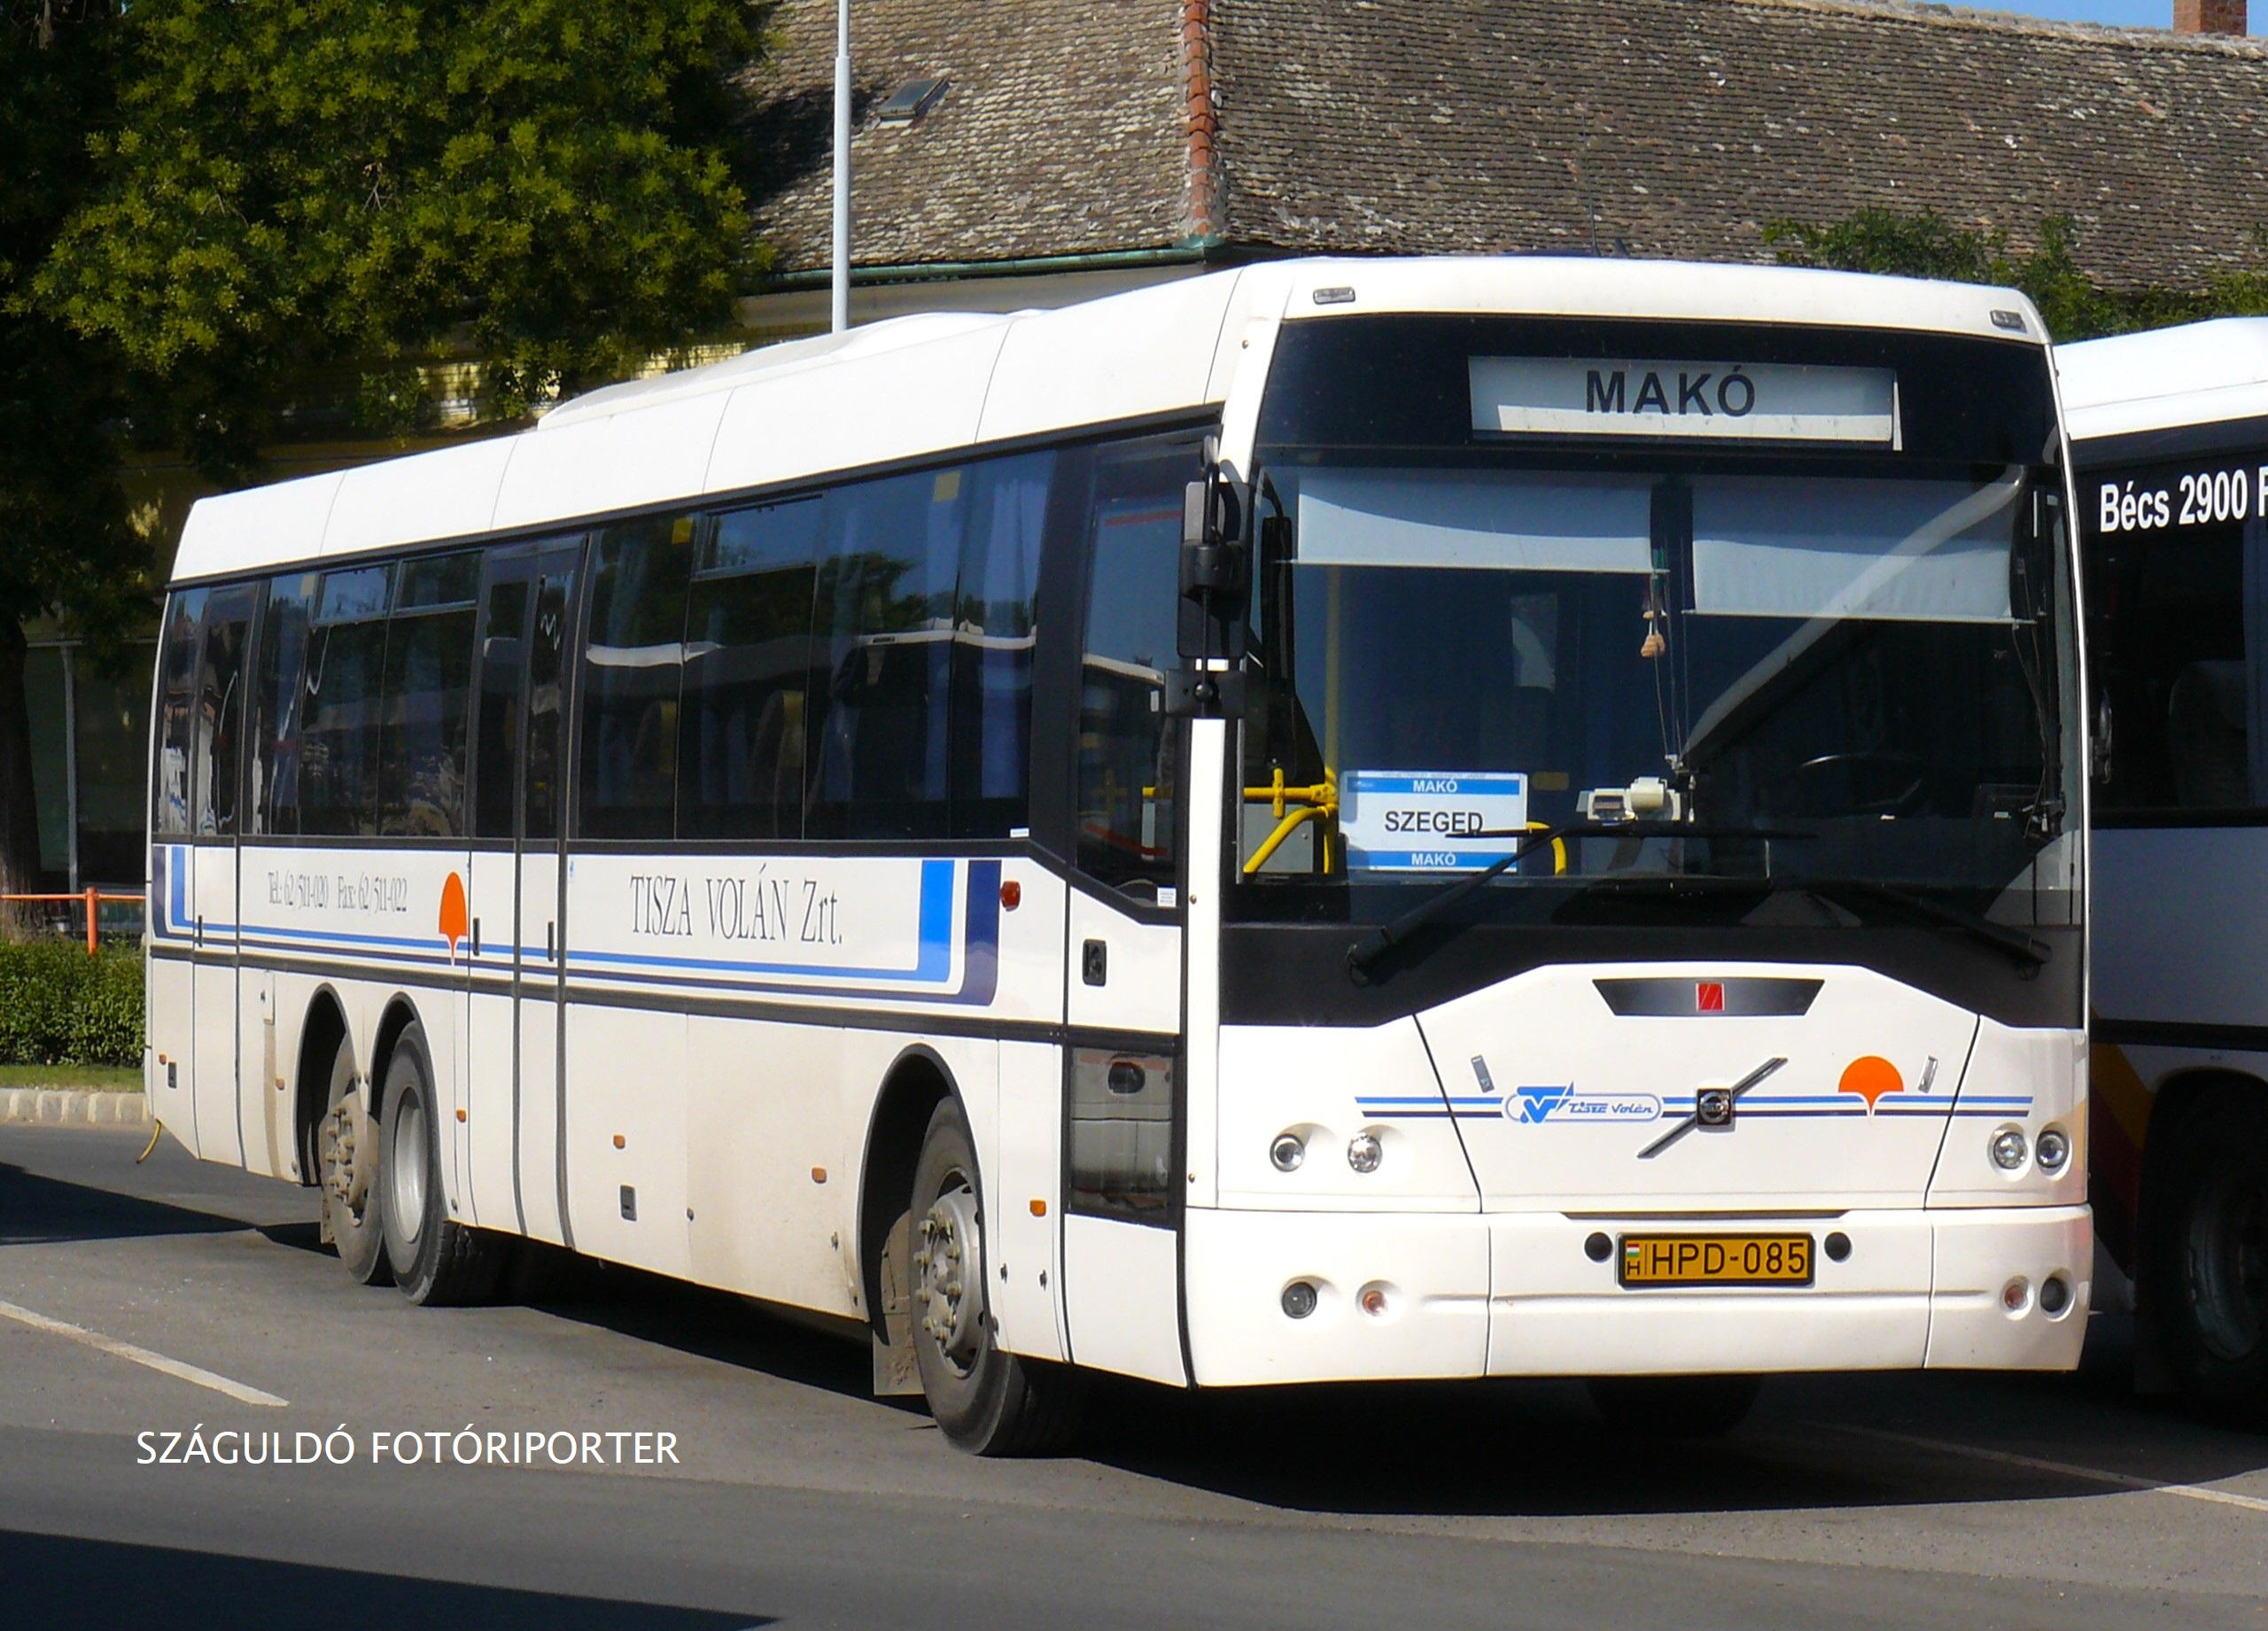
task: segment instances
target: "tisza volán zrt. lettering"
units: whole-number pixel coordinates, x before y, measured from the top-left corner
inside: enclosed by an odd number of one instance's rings
[[[634,936],[692,937],[699,923],[710,937],[722,940],[831,945],[841,944],[840,897],[814,880],[769,875],[761,869],[754,878],[711,877],[695,882],[666,874],[633,874],[630,878],[630,930]]]

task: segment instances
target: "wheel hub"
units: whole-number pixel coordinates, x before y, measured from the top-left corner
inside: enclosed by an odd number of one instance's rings
[[[369,1162],[368,1153],[369,1125],[358,1091],[347,1094],[329,1112],[320,1128],[320,1167],[322,1188],[333,1201],[359,1220],[368,1203]]]
[[[982,1255],[980,1229],[974,1194],[965,1187],[938,1196],[918,1223],[913,1266],[915,1272],[913,1309],[922,1330],[951,1364],[965,1374],[977,1359],[982,1338]]]

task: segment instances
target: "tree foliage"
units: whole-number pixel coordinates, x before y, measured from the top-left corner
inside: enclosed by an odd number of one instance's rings
[[[505,414],[545,389],[610,376],[724,325],[750,259],[743,195],[726,160],[727,73],[752,56],[764,8],[747,0],[136,0],[116,125],[93,137],[96,189],[66,224],[37,282],[41,297],[79,333],[105,338],[141,373],[163,383],[174,434],[214,470],[248,467],[268,427],[265,411],[312,369],[349,361],[377,370],[364,396],[398,406],[409,359],[466,347],[483,360]]]
[[[2268,315],[2268,234],[2258,240],[2258,260],[2242,268],[2213,271],[2202,288],[2106,287],[2080,268],[2076,256],[2076,230],[2068,217],[2052,216],[2042,221],[2032,247],[2018,250],[2005,233],[1961,228],[1933,212],[1864,208],[1835,222],[1812,223],[1785,219],[1767,222],[1763,236],[1783,264],[2011,286],[2030,296],[2057,340],[2078,340],[2221,316]]]

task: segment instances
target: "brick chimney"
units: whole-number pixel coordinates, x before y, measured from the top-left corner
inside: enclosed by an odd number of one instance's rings
[[[2173,31],[2178,35],[2244,35],[2248,31],[2248,0],[2174,0]]]

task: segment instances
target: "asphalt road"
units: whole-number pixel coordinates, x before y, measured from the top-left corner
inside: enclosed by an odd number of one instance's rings
[[[430,1311],[350,1283],[316,1241],[309,1192],[191,1161],[169,1142],[137,1168],[140,1137],[93,1130],[0,1128],[0,1624],[392,1627],[602,1627],[668,1631],[749,1627],[2268,1627],[2268,1438],[2206,1428],[2127,1392],[2119,1322],[2099,1316],[2088,1368],[2070,1378],[1836,1378],[1775,1382],[1736,1435],[1701,1446],[1636,1442],[1608,1433],[1576,1387],[1554,1384],[1184,1395],[1125,1384],[1104,1390],[1081,1456],[1032,1463],[979,1462],[953,1452],[917,1409],[866,1397],[866,1355],[718,1295],[583,1265],[530,1286],[533,1305]],[[478,1434],[577,1433],[578,1465],[498,1465],[370,1459],[372,1433]],[[328,1434],[343,1425],[355,1440],[352,1465],[183,1463],[190,1431]],[[639,1440],[602,1438],[604,1465],[580,1461],[585,1433],[673,1433],[677,1464],[634,1464]]]

